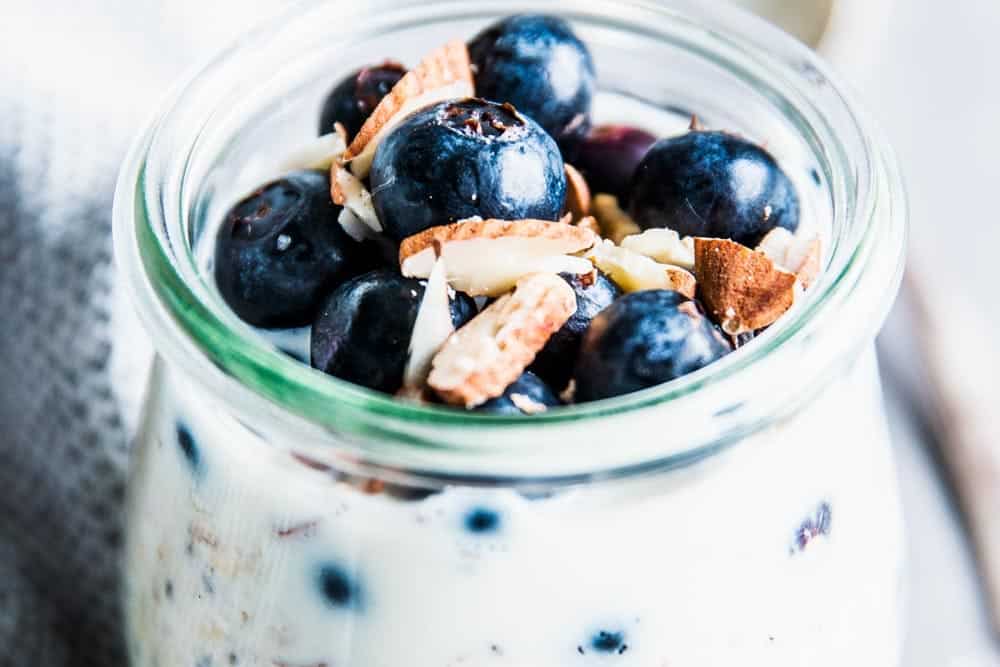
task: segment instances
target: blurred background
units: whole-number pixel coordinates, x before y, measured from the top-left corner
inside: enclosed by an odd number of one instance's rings
[[[122,539],[106,519],[120,499],[129,425],[113,406],[107,370],[124,374],[106,337],[95,335],[115,317],[108,298],[114,286],[108,231],[114,177],[130,138],[179,74],[285,3],[281,0],[43,0],[28,3],[0,0],[0,266],[0,439],[49,448],[48,455],[28,462],[16,446],[0,448],[0,481],[8,490],[0,495],[0,664],[6,664],[2,646],[36,658],[35,664],[114,665],[115,647],[101,645],[114,623],[115,574],[105,550]],[[999,271],[993,253],[1000,240],[993,199],[998,194],[996,159],[1000,152],[1000,92],[995,69],[1000,57],[1000,2],[993,0],[739,0],[817,46],[858,92],[896,147],[909,187],[912,217],[911,280],[879,343],[907,522],[909,551],[906,666],[911,667],[974,667],[999,665],[988,601],[977,572],[976,552],[958,512],[970,477],[943,470],[941,462],[972,462],[983,516],[1000,507],[991,496],[1000,463],[987,447],[998,431],[988,422],[996,354],[992,352],[991,325],[1000,321],[1000,303],[993,290]],[[59,512],[70,505],[80,514],[69,530],[58,522]],[[970,416],[950,409],[957,393],[977,408]],[[920,319],[919,303],[927,302],[938,316],[932,327]],[[34,544],[29,562],[13,545]],[[54,473],[49,457],[68,463]],[[68,549],[79,553],[70,563],[60,555]],[[976,430],[955,428],[975,419]]]

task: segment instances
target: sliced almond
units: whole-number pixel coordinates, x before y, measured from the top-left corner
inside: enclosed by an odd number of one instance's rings
[[[510,401],[523,413],[528,415],[539,414],[548,410],[546,405],[533,399],[528,395],[520,393],[510,393]]]
[[[695,271],[702,299],[710,317],[720,325],[726,334],[734,336],[766,327],[774,322],[793,305],[797,281],[794,274],[778,267],[762,252],[755,251],[731,240],[723,239],[695,238]]]
[[[627,236],[639,234],[643,231],[637,224],[619,205],[617,197],[607,194],[599,194],[593,197],[591,209],[601,228],[601,236],[617,244],[621,242]]]
[[[522,374],[554,332],[560,329],[576,310],[576,299],[572,288],[556,274],[538,273],[520,279],[512,293],[500,297],[469,322],[452,334],[433,360],[428,385],[447,403],[471,408],[499,395]]]
[[[456,40],[434,50],[414,69],[406,73],[379,103],[351,142],[344,156],[345,161],[350,161],[352,172],[362,179],[367,175],[379,143],[392,129],[413,112],[435,103],[447,100],[470,97],[475,93],[468,51],[465,42]]]
[[[363,222],[375,232],[380,233],[383,229],[375,211],[371,195],[360,179],[349,171],[341,164],[335,162],[331,168],[331,196],[334,203],[349,209]]]
[[[587,249],[596,241],[596,236],[587,229],[567,224],[536,220],[503,221],[492,220],[470,220],[431,228],[404,240],[399,253],[401,269],[405,276],[423,278],[429,276],[436,256],[435,246],[439,246],[441,256],[447,260],[448,281],[454,288],[474,296],[497,296],[508,291],[524,276],[539,272],[580,274],[592,271],[592,265],[588,260],[571,255]]]
[[[334,162],[338,161],[346,150],[346,144],[345,137],[337,132],[332,132],[320,136],[290,153],[279,165],[279,170],[281,174],[300,169],[311,169],[322,170],[329,169]]]
[[[409,357],[404,372],[404,387],[410,394],[415,394],[421,390],[430,371],[432,360],[454,330],[452,318],[444,258],[438,258],[427,282],[414,324],[409,347]]]
[[[650,229],[638,234],[625,237],[620,243],[622,247],[646,256],[658,262],[678,266],[690,270],[694,268],[694,249],[693,240],[690,236],[682,239],[676,231],[668,229]]]
[[[600,226],[595,217],[587,215],[576,222],[576,226],[589,230],[595,234],[595,236],[600,236]]]
[[[594,246],[586,256],[590,260],[613,281],[627,292],[651,289],[667,289],[680,292],[690,298],[694,297],[696,289],[696,277],[683,268],[659,263],[643,255],[615,245],[611,241],[605,240]]]
[[[807,288],[819,274],[821,267],[821,243],[817,235],[800,236],[792,233],[783,228],[775,228],[766,235],[757,246],[757,250],[765,254],[778,266],[796,275],[803,287]]]
[[[591,194],[588,184],[580,172],[567,162],[564,166],[567,184],[565,210],[572,215],[572,220],[580,220],[589,215],[591,206]]]

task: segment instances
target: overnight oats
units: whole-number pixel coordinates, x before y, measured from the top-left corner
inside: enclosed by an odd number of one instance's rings
[[[118,257],[157,351],[134,457],[124,575],[131,656],[136,666],[421,667],[898,664],[901,546],[895,485],[872,342],[898,286],[905,223],[901,189],[890,155],[806,49],[743,13],[682,2],[677,13],[636,3],[554,3],[541,14],[527,2],[457,15],[448,3],[372,3],[362,8],[312,3],[243,40],[183,88],[134,149],[122,172],[115,210]]]

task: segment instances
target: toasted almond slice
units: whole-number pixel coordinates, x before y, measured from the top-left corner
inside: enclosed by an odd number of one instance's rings
[[[601,236],[617,244],[621,242],[627,236],[639,234],[643,231],[637,224],[625,211],[620,208],[617,197],[607,194],[598,194],[593,198],[591,210],[601,227]]]
[[[319,136],[290,153],[280,164],[279,172],[283,174],[297,169],[313,169],[322,170],[329,169],[334,162],[340,159],[346,149],[346,142],[344,136],[335,131]]]
[[[564,166],[567,184],[565,210],[572,215],[572,220],[580,220],[589,215],[591,204],[591,194],[588,184],[580,172],[567,162]]]
[[[375,211],[371,195],[360,179],[348,171],[342,164],[335,162],[331,168],[331,196],[334,203],[349,209],[363,222],[375,232],[380,233],[383,229]]]
[[[604,240],[595,246],[586,256],[590,260],[626,292],[630,292],[651,289],[668,289],[678,291],[691,298],[695,296],[696,284],[694,275],[680,267],[659,263],[645,256],[624,248],[617,246],[610,241]]]
[[[475,94],[468,51],[465,42],[455,40],[433,51],[414,69],[406,73],[380,102],[354,138],[344,156],[345,161],[351,161],[351,172],[363,179],[368,173],[375,151],[382,138],[411,113],[440,101],[470,97]]]
[[[699,283],[701,296],[710,317],[720,325],[725,333],[733,336],[763,328],[773,323],[792,306],[795,298],[796,278],[794,274],[778,267],[764,254],[727,239],[695,238],[695,274]]]
[[[625,237],[620,243],[621,247],[646,256],[658,262],[678,266],[690,270],[694,268],[694,253],[693,240],[690,236],[682,239],[676,231],[668,229],[650,229],[638,234]]]
[[[438,258],[427,282],[414,324],[409,347],[409,357],[404,373],[404,388],[415,394],[422,389],[430,370],[432,360],[454,330],[451,313],[445,263],[444,258]]]
[[[597,238],[590,230],[567,224],[535,220],[504,221],[492,220],[470,220],[432,228],[404,240],[400,248],[400,265],[404,276],[423,278],[429,275],[435,259],[435,245],[439,245],[441,256],[447,260],[449,283],[454,287],[473,296],[497,296],[510,290],[519,279],[532,273],[543,272],[587,273],[593,269],[588,260],[570,255],[588,249]]]
[[[775,228],[766,235],[757,246],[757,250],[763,253],[779,267],[796,275],[803,288],[807,288],[819,274],[821,267],[821,243],[817,235],[801,236],[794,234],[783,228]]]
[[[452,334],[433,360],[428,385],[446,402],[471,408],[499,395],[522,374],[554,332],[560,329],[576,310],[576,299],[572,288],[556,274],[538,273],[520,279],[512,293],[500,297],[469,322]]]
[[[526,394],[518,393],[510,393],[510,401],[523,413],[529,415],[538,414],[546,411],[548,406],[535,400]]]
[[[576,226],[589,230],[595,234],[595,236],[600,236],[600,226],[595,217],[587,215],[576,222]]]

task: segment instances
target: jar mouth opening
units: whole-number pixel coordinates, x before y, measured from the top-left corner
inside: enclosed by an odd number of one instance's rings
[[[828,375],[842,355],[855,353],[876,333],[898,287],[905,236],[905,204],[891,152],[874,137],[868,121],[815,54],[780,31],[738,9],[702,8],[692,0],[676,12],[642,0],[577,2],[559,0],[550,10],[577,21],[606,22],[634,32],[658,29],[657,36],[726,68],[771,99],[775,109],[792,120],[815,154],[830,191],[835,231],[823,271],[802,304],[753,342],[701,370],[656,387],[605,400],[562,407],[532,416],[495,416],[405,402],[321,373],[285,354],[255,336],[210,298],[191,248],[191,232],[176,219],[188,215],[184,193],[195,187],[186,168],[201,136],[197,130],[177,127],[176,115],[199,96],[212,78],[232,76],[240,61],[274,29],[266,28],[239,40],[175,92],[158,117],[134,145],[121,171],[115,201],[116,254],[146,328],[155,335],[159,352],[222,395],[340,436],[421,445],[438,450],[462,446],[446,434],[512,433],[548,427],[627,416],[655,406],[670,406],[679,413],[688,400],[705,399],[715,405],[693,411],[701,419],[715,419],[730,435],[758,429],[778,416],[777,407],[755,402],[747,375],[761,373],[763,385],[783,384],[777,378],[810,351],[824,361],[800,372],[812,374],[805,385],[816,385],[820,371]],[[415,24],[458,14],[483,17],[483,25],[500,14],[466,8],[461,3],[416,1],[393,5],[399,24]],[[710,436],[700,423],[691,427],[693,449],[720,442],[724,434],[713,428]],[[297,3],[284,19],[293,24],[322,3]],[[800,378],[790,377],[783,391],[803,397],[810,393]],[[848,307],[861,322],[835,323]],[[524,3],[514,2],[501,13],[514,13]],[[392,14],[370,8],[366,17]],[[383,29],[375,21],[368,30]]]

